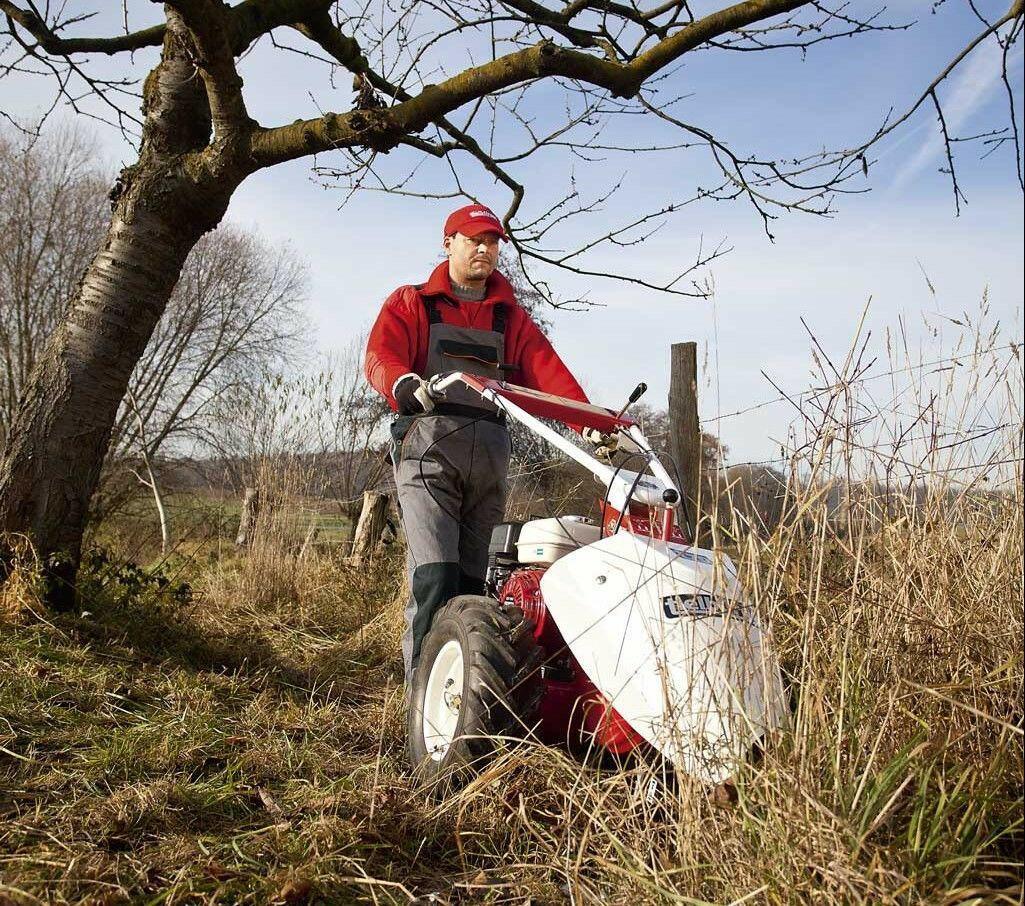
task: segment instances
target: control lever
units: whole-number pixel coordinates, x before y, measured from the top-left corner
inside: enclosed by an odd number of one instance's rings
[[[632,392],[627,402],[617,415],[617,418],[622,417],[626,410],[638,400],[647,390],[647,384],[641,381]]]

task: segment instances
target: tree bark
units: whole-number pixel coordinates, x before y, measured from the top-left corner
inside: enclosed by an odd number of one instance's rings
[[[11,427],[8,446],[0,463],[0,576],[13,559],[17,537],[28,537],[45,566],[49,581],[48,598],[55,607],[70,607],[90,498],[96,486],[119,405],[126,392],[130,376],[164,310],[188,253],[203,234],[220,223],[232,192],[243,177],[219,157],[203,157],[210,135],[210,115],[205,92],[176,19],[171,15],[161,62],[146,80],[143,105],[146,117],[139,163],[124,170],[112,194],[116,206],[103,244],[87,269],[66,312],[36,366]]]
[[[114,216],[104,244],[87,271],[72,304],[38,364],[11,429],[8,448],[0,468],[0,532],[28,533],[39,554],[50,561],[54,579],[61,583],[73,580],[90,499],[107,449],[111,428],[132,372],[166,304],[189,250],[203,232],[190,222],[191,214],[180,201],[182,190],[161,191],[161,211],[149,206],[122,204]]]

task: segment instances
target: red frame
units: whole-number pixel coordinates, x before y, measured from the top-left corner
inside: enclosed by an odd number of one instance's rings
[[[672,506],[658,507],[651,507],[641,504],[631,503],[620,523],[620,529],[644,538],[655,538],[667,542],[686,544],[690,543],[676,523],[674,510]],[[602,536],[607,538],[613,534],[621,512],[604,500],[600,500]]]
[[[535,417],[557,420],[573,428],[594,428],[604,433],[609,433],[619,428],[629,428],[637,423],[625,415],[621,416],[606,408],[545,393],[510,383],[463,373],[461,378],[467,386],[479,392],[491,390],[508,399]]]
[[[563,659],[571,674],[568,679],[542,675],[543,693],[540,705],[539,737],[547,744],[569,744],[571,748],[582,740],[583,735],[592,736],[598,744],[619,756],[644,744],[644,739],[624,720],[592,682],[571,652],[556,625],[550,618],[540,590],[540,580],[546,568],[519,568],[512,573],[499,591],[499,600],[516,604],[534,624],[533,635],[545,654],[545,665],[557,658]]]

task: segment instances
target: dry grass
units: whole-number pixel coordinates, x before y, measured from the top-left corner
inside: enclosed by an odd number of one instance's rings
[[[250,553],[198,557],[187,571],[194,595],[98,562],[82,576],[88,611],[74,616],[45,617],[29,569],[7,580],[0,608],[0,903],[373,902],[576,903],[1020,903],[1022,899],[1023,490],[1021,476],[1020,363],[989,377],[1010,390],[987,404],[1013,426],[986,442],[946,446],[961,414],[939,413],[945,426],[889,443],[854,400],[858,349],[809,409],[809,432],[794,449],[789,519],[767,538],[752,534],[730,541],[752,595],[773,630],[794,699],[793,727],[738,777],[739,803],[723,811],[686,779],[656,807],[644,801],[645,765],[587,769],[559,750],[527,746],[504,754],[466,791],[440,804],[415,787],[405,769],[400,657],[401,551],[384,555],[372,569],[356,569],[293,536],[269,514]],[[285,513],[302,490],[295,484],[282,493],[276,512]],[[948,405],[964,408],[963,382],[947,390]],[[896,476],[895,461],[917,464]]]

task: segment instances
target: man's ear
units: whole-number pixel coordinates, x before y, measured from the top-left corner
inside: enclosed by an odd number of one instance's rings
[[[452,236],[445,236],[443,239],[443,248],[447,256],[450,256],[451,252]]]

